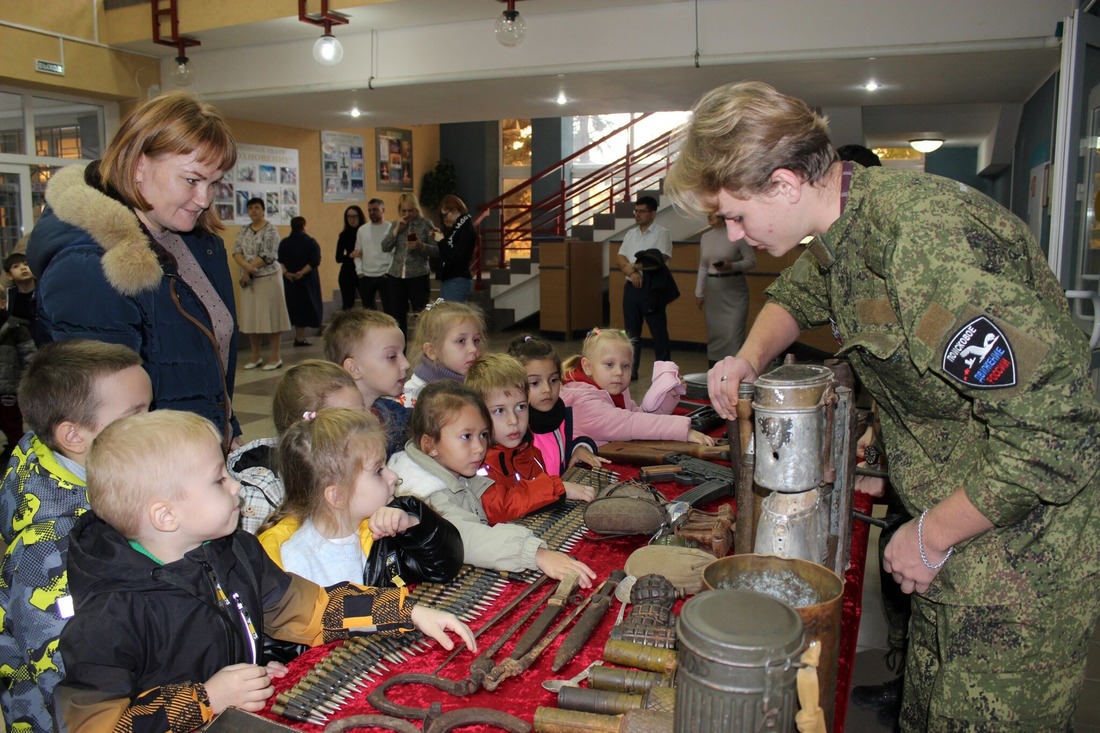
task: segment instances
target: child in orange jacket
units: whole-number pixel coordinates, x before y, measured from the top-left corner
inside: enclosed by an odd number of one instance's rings
[[[486,453],[483,471],[494,483],[481,497],[483,507],[491,524],[513,520],[566,498],[590,502],[594,497],[594,488],[565,481],[559,476],[548,473],[541,453],[533,444],[528,429],[527,375],[524,366],[514,357],[503,354],[489,354],[477,359],[466,376],[466,384],[481,394],[492,419],[492,444]]]

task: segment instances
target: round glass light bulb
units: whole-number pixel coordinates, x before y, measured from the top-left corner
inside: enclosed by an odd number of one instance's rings
[[[175,64],[171,69],[169,73],[170,80],[177,86],[187,86],[191,84],[193,80],[193,75],[189,60],[185,57],[176,57]]]
[[[324,66],[332,66],[338,64],[341,60],[343,56],[343,48],[341,43],[332,34],[325,34],[316,41],[313,47],[313,56],[316,62]]]
[[[496,20],[494,29],[496,38],[499,43],[507,47],[513,47],[521,43],[526,38],[526,23],[516,10],[505,10],[500,17]]]

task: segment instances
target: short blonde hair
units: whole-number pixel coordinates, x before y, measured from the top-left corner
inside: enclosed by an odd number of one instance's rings
[[[277,386],[273,397],[272,414],[277,433],[281,435],[293,424],[302,418],[305,412],[316,412],[324,407],[328,397],[342,388],[349,388],[358,393],[358,388],[351,376],[340,366],[324,360],[313,359],[300,362],[286,372]]]
[[[454,301],[437,301],[426,307],[418,316],[413,342],[410,351],[410,362],[414,362],[423,352],[423,344],[432,343],[437,349],[441,347],[448,332],[455,324],[465,321],[474,322],[484,337],[486,325],[483,313],[478,307],[465,303]]]
[[[608,346],[623,346],[631,350],[633,356],[633,341],[627,333],[620,329],[609,329],[593,328],[586,336],[582,346],[582,354],[568,357],[562,366],[562,372],[569,372],[579,367],[581,358],[593,360],[597,351]]]
[[[359,307],[354,307],[336,313],[324,330],[322,335],[325,357],[331,362],[342,365],[371,330],[386,328],[400,329],[399,325],[393,317],[381,311]]]
[[[827,120],[800,100],[783,94],[763,82],[741,82],[720,87],[704,95],[693,108],[691,119],[682,128],[683,142],[677,159],[666,178],[664,190],[676,204],[689,211],[708,212],[715,207],[707,201],[721,191],[743,197],[767,192],[772,187],[771,174],[781,168],[790,170],[809,183],[818,183],[839,158],[829,138]]]
[[[129,540],[140,533],[143,514],[155,499],[178,497],[184,478],[194,476],[195,470],[193,459],[195,447],[207,441],[221,449],[222,441],[220,432],[210,421],[194,413],[171,410],[160,410],[125,417],[107,426],[93,441],[87,464],[87,496],[92,509],[98,516]]]
[[[273,526],[286,517],[292,516],[304,521],[325,514],[328,510],[323,490],[331,484],[347,490],[365,464],[370,453],[381,454],[384,462],[386,453],[386,433],[376,417],[369,412],[337,408],[318,410],[315,416],[299,419],[281,435],[276,454],[278,472],[284,484],[286,495],[283,505],[265,521],[264,528]]]
[[[400,195],[398,201],[398,206],[399,212],[402,205],[411,206],[415,209],[418,217],[422,216],[422,211],[421,206],[417,198],[414,194],[406,192]]]
[[[525,367],[518,359],[511,355],[498,353],[490,353],[479,357],[470,368],[464,380],[465,384],[481,394],[483,400],[487,399],[488,393],[493,390],[517,390],[524,396],[527,392],[527,376]]]
[[[236,143],[227,123],[213,106],[201,101],[195,95],[183,92],[168,92],[146,102],[128,117],[114,136],[100,162],[99,169],[103,182],[119,193],[129,207],[146,212],[152,207],[141,194],[133,176],[143,155],[154,159],[175,155],[186,155],[199,151],[198,161],[225,172],[235,165],[237,157]],[[215,232],[224,228],[211,206],[198,217],[197,224],[205,230]]]

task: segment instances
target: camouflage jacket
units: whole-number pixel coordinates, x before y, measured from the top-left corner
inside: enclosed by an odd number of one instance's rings
[[[1064,588],[1100,572],[1100,510],[1098,504],[1100,412],[1089,377],[1087,341],[1070,318],[1064,294],[1023,222],[988,198],[960,183],[937,177],[883,168],[865,169],[855,166],[846,207],[838,220],[766,291],[771,300],[789,311],[803,329],[832,322],[840,350],[878,403],[892,480],[914,517],[962,487],[975,507],[996,527],[960,545],[926,595],[933,600],[964,605],[1012,604],[1053,588]]]
[[[84,482],[67,470],[48,447],[32,433],[26,433],[14,451],[0,491],[0,536],[9,544],[0,567],[0,705],[11,733],[47,733],[52,730],[51,707],[53,691],[64,673],[57,642],[72,608],[65,565],[69,532],[78,517],[88,509]]]

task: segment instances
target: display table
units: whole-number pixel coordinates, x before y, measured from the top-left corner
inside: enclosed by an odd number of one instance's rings
[[[557,696],[541,687],[542,680],[572,677],[592,662],[600,659],[619,608],[617,600],[579,654],[557,674],[551,671],[552,661],[563,634],[551,644],[531,668],[520,676],[506,680],[492,693],[483,689],[467,697],[456,698],[426,686],[405,686],[394,690],[389,699],[402,704],[425,708],[433,701],[441,702],[444,712],[458,708],[485,707],[505,711],[530,722],[538,706],[556,707]],[[852,537],[851,564],[845,578],[842,627],[834,733],[843,731],[860,617],[868,529],[866,524],[855,522]],[[401,673],[432,673],[450,654],[431,641],[429,649],[401,662],[387,662],[389,670],[377,670],[372,679],[364,679],[330,717],[329,721],[354,715],[379,713],[367,702],[367,695],[383,680]],[[647,537],[602,538],[585,532],[571,553],[589,565],[598,574],[597,585],[614,570],[622,568],[630,553],[647,542]],[[275,681],[276,692],[288,691],[311,669],[340,645],[334,644],[309,650],[290,664],[290,674]],[[477,633],[482,624],[522,592],[527,584],[506,580],[496,597],[486,597],[484,607],[468,624]],[[482,649],[510,627],[511,621],[555,586],[552,580],[510,614],[476,639]],[[440,672],[441,676],[457,680],[468,676],[473,653],[464,652]],[[301,730],[320,731],[319,725],[288,720],[271,712],[270,703],[263,715]],[[675,483],[658,483],[657,487],[669,498],[675,498],[687,488]],[[637,476],[637,468],[629,466],[611,466],[623,479]],[[869,497],[856,494],[856,509],[868,513],[871,502]],[[506,658],[518,633],[493,659],[498,662]],[[471,726],[462,730],[493,731],[497,728]],[[729,498],[703,508],[711,510]]]

